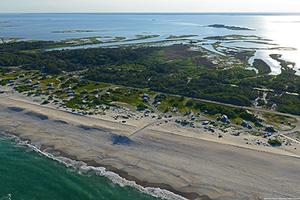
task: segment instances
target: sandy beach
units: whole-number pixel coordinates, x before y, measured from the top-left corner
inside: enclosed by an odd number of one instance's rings
[[[81,116],[13,98],[6,96],[0,96],[0,130],[17,136],[24,140],[29,140],[33,144],[47,151],[58,152],[73,159],[80,160],[94,166],[103,166],[129,180],[133,180],[144,186],[152,186],[167,189],[190,199],[252,199],[275,198],[293,198],[300,197],[300,172],[299,145],[293,145],[293,149],[288,149],[265,147],[247,146],[232,139],[218,139],[206,134],[200,134],[188,129],[181,129],[171,124],[159,126],[155,123],[145,127],[144,123],[121,124],[110,120],[100,119],[85,116]]]

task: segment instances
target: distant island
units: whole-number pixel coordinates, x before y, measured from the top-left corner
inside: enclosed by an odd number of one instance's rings
[[[196,37],[199,35],[171,35],[165,39],[178,39],[185,38]]]
[[[73,5],[66,5],[71,13],[0,14],[0,200],[19,199],[53,199],[96,200],[100,199],[115,200],[237,200],[290,199],[300,197],[300,63],[297,30],[290,20],[300,20],[291,14],[245,13],[92,13],[77,13],[71,9]],[[82,10],[88,5],[85,1]],[[13,28],[2,28],[7,25]]]
[[[242,30],[253,31],[254,29],[247,28],[245,27],[231,26],[226,25],[222,24],[215,24],[211,25],[208,25],[208,27],[217,28],[224,28],[230,30]]]
[[[83,174],[92,173],[94,169],[106,169],[110,172],[102,174],[117,174],[106,178],[124,185],[128,180],[139,185],[127,185],[138,188],[156,187],[164,191],[162,195],[149,193],[159,197],[170,191],[175,193],[168,193],[169,200],[204,199],[213,199],[218,196],[222,199],[247,199],[254,191],[248,187],[249,180],[260,189],[258,195],[272,195],[271,191],[299,195],[299,175],[294,171],[300,167],[298,160],[300,153],[300,78],[290,64],[278,54],[271,54],[272,59],[279,62],[282,70],[278,75],[271,74],[272,68],[262,59],[253,59],[253,63],[248,60],[255,55],[255,50],[222,46],[222,42],[245,41],[265,42],[264,38],[253,35],[230,35],[205,37],[204,40],[212,40],[211,46],[224,54],[222,55],[213,52],[198,44],[190,43],[189,35],[170,35],[170,39],[145,41],[143,39],[161,37],[157,35],[136,35],[130,38],[123,36],[96,36],[55,41],[11,41],[0,44],[0,131],[27,141],[38,151],[54,158],[66,156],[72,164],[76,158],[75,170],[81,169],[76,162],[82,163]],[[87,45],[106,43],[117,44],[111,48],[85,48]],[[214,192],[197,189],[205,184]],[[52,50],[54,48],[65,48],[75,46],[79,49]],[[291,167],[284,171],[285,166]],[[232,180],[238,181],[232,185]]]

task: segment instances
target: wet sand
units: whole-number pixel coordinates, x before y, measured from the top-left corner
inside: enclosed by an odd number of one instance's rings
[[[231,145],[213,142],[194,137],[187,137],[188,133],[184,134],[178,134],[169,130],[154,129],[150,127],[142,130],[127,140],[122,140],[114,144],[113,139],[115,135],[127,136],[136,131],[137,127],[73,114],[37,105],[12,100],[5,97],[0,97],[0,130],[16,135],[25,140],[29,140],[35,145],[51,151],[55,150],[70,158],[84,161],[93,166],[104,166],[130,180],[134,180],[141,185],[161,187],[182,195],[190,199],[251,199],[295,197],[300,197],[300,159],[296,157],[252,150]]]

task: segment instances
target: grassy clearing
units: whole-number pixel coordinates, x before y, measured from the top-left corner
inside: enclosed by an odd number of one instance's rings
[[[53,84],[54,89],[55,88],[59,88],[58,87],[60,83],[60,81],[56,78],[58,77],[43,77],[43,78],[39,80],[40,84],[41,84],[41,89],[45,90],[49,84]],[[33,83],[36,83],[38,80],[33,80]]]
[[[84,91],[91,92],[95,91],[93,90],[102,89],[110,86],[110,84],[102,83],[91,82],[87,82],[85,83],[76,85],[75,90],[75,92],[79,94],[80,93]]]
[[[141,97],[143,93],[141,90],[132,89],[124,88],[122,88],[124,87],[113,90],[109,90],[112,101],[126,103],[135,106],[137,106],[143,103]]]
[[[189,110],[189,109],[186,105],[187,99],[182,97],[172,96],[168,96],[164,95],[162,96],[157,96],[157,99],[159,99],[161,103],[158,107],[159,110],[163,112],[168,112],[175,108],[180,112],[183,113]]]
[[[282,126],[289,127],[291,129],[295,128],[295,124],[297,121],[297,119],[291,117],[280,115],[268,113],[263,113],[261,115],[267,123],[273,125],[275,128],[280,129],[281,129]]]

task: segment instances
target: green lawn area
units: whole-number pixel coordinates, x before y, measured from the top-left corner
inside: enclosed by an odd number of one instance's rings
[[[59,79],[58,81],[56,76],[54,76],[50,78],[47,78],[39,80],[41,84],[41,88],[44,89],[46,89],[48,84],[54,83],[53,84],[53,85],[56,89],[59,85],[60,83]],[[37,80],[32,81],[35,82],[37,82]]]
[[[175,96],[166,96],[166,98],[164,100],[160,101],[161,103],[158,107],[159,110],[163,112],[167,112],[171,110],[171,108],[177,108],[179,112],[183,112],[182,113],[187,111],[190,109],[186,106],[187,98],[183,98]]]
[[[110,84],[104,83],[88,82],[87,83],[80,85],[82,84],[78,84],[75,90],[75,92],[79,94],[80,93],[86,90],[86,91],[90,93],[91,92],[92,92],[97,89],[102,89],[110,86]]]
[[[4,80],[13,80],[17,79],[18,76],[22,74],[22,72],[18,70],[19,71],[14,70],[12,71],[7,73],[3,72],[0,71],[0,78]]]
[[[143,92],[139,90],[122,87],[114,90],[110,90],[110,96],[113,101],[125,103],[135,106],[137,106],[143,102],[141,98],[141,97],[143,94]]]

